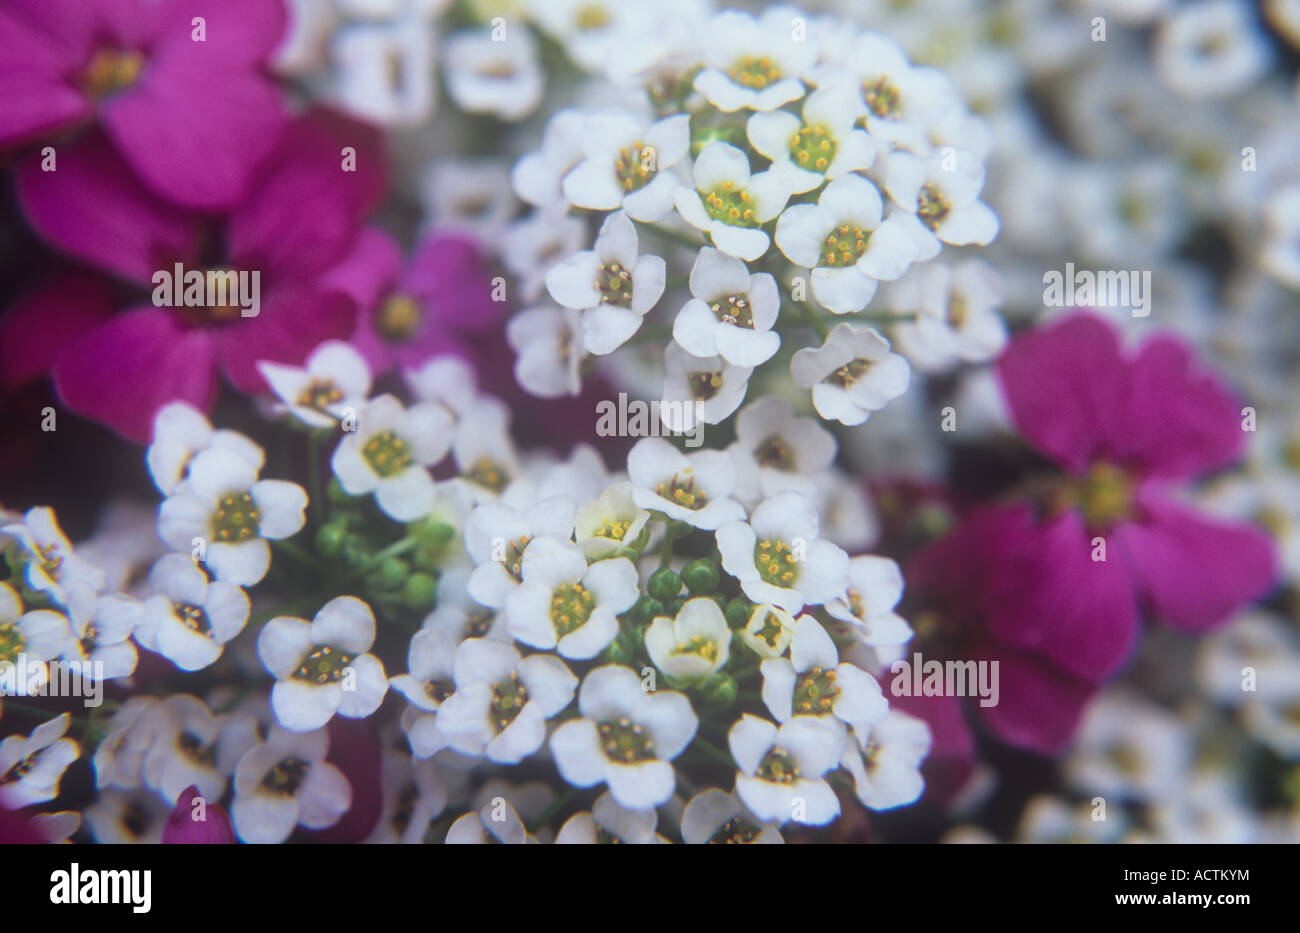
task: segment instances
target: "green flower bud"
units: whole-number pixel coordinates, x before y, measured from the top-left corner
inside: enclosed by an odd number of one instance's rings
[[[654,572],[650,577],[647,588],[651,596],[665,603],[675,598],[680,591],[682,581],[680,576],[670,568],[662,567]]]
[[[320,554],[329,557],[338,556],[342,551],[348,535],[346,523],[337,520],[333,520],[323,525],[318,531],[315,538],[315,547]]]
[[[660,616],[664,615],[664,606],[660,601],[648,595],[642,595],[632,609],[635,618],[642,622],[647,623]]]
[[[724,672],[717,672],[705,679],[698,688],[700,698],[705,704],[718,709],[724,709],[733,705],[736,701],[738,693],[738,684],[731,675]]]
[[[403,586],[410,574],[410,568],[406,561],[399,557],[389,557],[381,562],[376,573],[376,577],[380,586],[386,589],[393,589]]]
[[[752,610],[751,604],[742,597],[737,597],[730,600],[725,607],[725,615],[729,627],[733,629],[741,629],[748,623]]]
[[[688,562],[684,567],[681,574],[682,579],[689,591],[695,595],[710,594],[717,586],[720,578],[718,569],[712,559],[706,558],[700,558]]]
[[[425,519],[411,525],[408,530],[419,543],[420,547],[432,550],[438,550],[446,546],[456,535],[456,530],[454,526],[434,519]]]
[[[361,567],[371,559],[371,550],[363,537],[357,534],[349,533],[344,538],[341,553],[345,561],[352,567]]]
[[[602,659],[610,663],[630,665],[634,662],[635,652],[630,639],[620,632],[606,648],[602,655]]]
[[[437,589],[437,580],[429,574],[422,572],[416,572],[410,574],[406,579],[402,589],[403,602],[408,606],[414,609],[427,608],[432,605],[436,597]]]

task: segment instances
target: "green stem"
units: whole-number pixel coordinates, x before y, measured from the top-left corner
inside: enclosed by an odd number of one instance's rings
[[[699,250],[704,244],[696,235],[667,228],[652,224],[640,224],[641,228],[665,240]]]
[[[730,754],[697,735],[689,747],[693,749],[698,749],[711,759],[732,769],[736,768],[736,764]]]
[[[383,561],[391,557],[400,556],[418,547],[418,541],[409,535],[377,552],[364,564],[358,568],[349,576],[345,582],[350,582],[377,568]]]
[[[672,559],[674,540],[676,536],[676,532],[677,522],[670,520],[665,525],[664,539],[661,546],[660,557],[660,568],[668,567]]]
[[[535,833],[547,825],[554,816],[575,799],[579,792],[578,788],[571,788],[561,794],[549,805],[527,827],[529,833]]]
[[[300,545],[289,539],[280,539],[271,542],[273,546],[282,552],[292,557],[304,566],[313,570],[317,568],[318,564],[317,558],[309,553]]]
[[[314,513],[323,521],[329,503],[323,493],[320,480],[319,460],[321,432],[312,430],[308,435],[308,448],[307,452],[308,464],[309,491],[311,498],[311,502],[318,506]]]

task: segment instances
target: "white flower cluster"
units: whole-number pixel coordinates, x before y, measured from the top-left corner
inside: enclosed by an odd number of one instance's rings
[[[998,277],[985,264],[928,265],[946,246],[988,245],[998,233],[999,219],[982,200],[984,135],[946,75],[935,69],[915,66],[892,40],[832,17],[811,18],[795,7],[775,6],[757,16],[732,10],[688,21],[691,29],[649,23],[636,68],[607,66],[602,76],[621,92],[597,107],[560,109],[549,118],[539,149],[518,160],[511,173],[512,188],[534,211],[507,228],[501,253],[527,300],[550,296],[511,319],[509,337],[518,354],[516,377],[530,393],[546,397],[578,394],[591,358],[605,357],[631,341],[654,340],[663,328],[642,327],[657,306],[675,313],[664,361],[664,400],[698,403],[704,424],[719,424],[739,407],[751,377],[783,366],[824,419],[856,426],[907,389],[911,368],[872,324],[898,325],[905,352],[927,370],[990,360],[1005,342]],[[880,283],[901,281],[899,297],[873,303]],[[799,348],[811,328],[823,345]],[[846,318],[831,330],[822,312]],[[620,385],[617,369],[601,370]]]
[[[101,678],[119,680],[134,672],[139,649],[157,653],[183,672],[219,670],[224,684],[209,695],[131,696],[92,733],[98,801],[85,815],[97,839],[156,840],[162,818],[191,785],[208,802],[227,800],[236,833],[246,842],[274,842],[335,825],[361,791],[330,756],[332,719],[378,717],[392,686],[410,755],[387,754],[379,839],[422,841],[444,813],[469,812],[437,831],[449,841],[665,841],[658,813],[674,811],[684,841],[778,842],[783,824],[825,825],[841,812],[833,780],[875,810],[905,805],[919,797],[930,734],[923,722],[890,708],[872,672],[912,636],[895,610],[903,582],[895,562],[866,554],[851,558],[837,541],[860,550],[863,528],[838,529],[822,517],[867,503],[832,466],[837,442],[823,426],[772,397],[743,409],[731,448],[683,454],[662,438],[645,438],[631,452],[626,473],[610,471],[595,450],[579,445],[567,459],[515,449],[505,406],[476,390],[474,373],[456,357],[439,357],[404,375],[415,403],[369,393],[370,373],[356,351],[327,342],[300,368],[276,366],[270,380],[279,402],[263,408],[333,468],[328,491],[260,477],[266,451],[246,435],[218,429],[183,402],[159,410],[147,461],[164,499],[157,512],[157,535],[173,552],[142,551],[121,592],[104,592],[108,577],[76,552],[45,508],[3,528],[16,585],[0,584],[0,647],[5,655],[102,661]],[[0,747],[0,795],[21,804],[55,798],[64,768],[80,755],[64,716]],[[549,759],[566,795],[549,788],[542,805],[517,787],[483,799],[477,770]],[[608,791],[556,829],[548,821],[586,788]]]

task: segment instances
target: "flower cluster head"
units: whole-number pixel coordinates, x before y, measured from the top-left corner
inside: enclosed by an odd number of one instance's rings
[[[927,827],[1021,797],[1011,762],[1053,757],[1056,789],[1027,803],[1012,838],[1146,841],[1293,837],[1300,736],[1300,641],[1292,625],[1300,576],[1300,419],[1294,417],[1300,276],[1300,144],[1290,83],[1268,78],[1284,41],[1300,51],[1300,3],[1230,0],[1064,3],[940,0],[727,9],[723,0],[245,0],[177,19],[175,3],[19,1],[0,9],[0,92],[11,105],[0,126],[26,242],[58,252],[0,315],[0,388],[25,393],[6,412],[24,420],[50,377],[41,442],[0,437],[5,502],[0,523],[0,817],[51,841],[734,844],[891,839],[908,818],[875,815],[927,801]],[[52,462],[83,417],[114,431],[102,470],[64,503]],[[122,444],[136,443],[147,481],[87,516],[84,501],[112,481]],[[1247,748],[1223,774],[1200,751]],[[1096,796],[1113,801],[1110,824],[1079,809]],[[1282,802],[1266,820],[1245,812],[1247,798]],[[985,828],[954,826],[947,839],[990,839]]]

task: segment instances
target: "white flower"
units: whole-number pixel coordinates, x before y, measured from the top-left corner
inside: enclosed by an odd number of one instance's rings
[[[1163,83],[1185,97],[1201,100],[1228,97],[1250,86],[1264,74],[1272,63],[1273,53],[1266,34],[1257,23],[1258,12],[1241,0],[1207,0],[1199,3],[1184,5],[1165,16],[1156,31],[1152,52],[1153,65]]]
[[[709,234],[715,246],[726,254],[751,262],[766,254],[770,244],[769,236],[760,226],[781,214],[791,194],[780,176],[769,171],[752,174],[746,153],[725,142],[713,141],[703,148],[692,169],[693,187],[679,186],[674,193],[674,203],[682,217],[692,226]]]
[[[1106,692],[1086,709],[1069,755],[1064,762],[1063,773],[1068,784],[1084,792],[1152,804],[1181,796],[1183,780],[1195,763],[1195,745],[1186,723],[1174,713],[1125,688],[1115,688]],[[1293,675],[1288,693],[1295,695]],[[1238,670],[1239,693],[1242,673]]]
[[[574,521],[576,542],[588,560],[600,560],[612,557],[621,549],[635,547],[639,539],[648,538],[647,524],[650,514],[635,503],[632,483],[620,482],[607,486],[597,499],[579,508]]]
[[[853,777],[857,796],[864,805],[874,810],[883,810],[914,803],[924,791],[924,780],[920,772],[921,763],[929,753],[932,740],[930,729],[925,721],[898,710],[890,710],[887,715],[864,732],[855,728],[843,756],[842,765]]]
[[[18,544],[23,562],[23,581],[30,590],[47,594],[56,602],[66,605],[73,592],[82,589],[97,593],[105,585],[106,573],[77,554],[61,528],[53,510],[47,507],[35,507],[26,512],[21,523],[8,524],[0,527],[0,544],[6,536]]]
[[[616,111],[593,115],[588,125],[584,148],[585,157],[562,180],[564,196],[576,206],[591,210],[623,210],[631,219],[642,222],[662,221],[673,209],[673,194],[680,181],[671,169],[686,157],[690,145],[689,114],[677,114],[649,124],[630,113]]]
[[[431,163],[422,180],[420,198],[426,218],[421,230],[426,235],[449,231],[472,235],[485,245],[496,244],[519,207],[507,183],[509,171],[506,160],[488,157],[466,158],[441,157]]]
[[[719,424],[735,412],[744,399],[752,367],[732,365],[719,356],[700,358],[692,355],[673,342],[666,347],[664,388],[660,412],[661,421],[674,433],[690,433],[699,424]]]
[[[912,66],[901,48],[892,40],[878,33],[864,32],[845,50],[839,62],[817,75],[818,85],[846,82],[860,94],[865,107],[864,118],[867,131],[875,139],[920,152],[929,151],[925,131],[961,104],[949,78],[935,68]]]
[[[78,665],[83,677],[98,680],[110,680],[128,676],[135,670],[139,654],[130,637],[143,618],[142,604],[137,600],[118,594],[96,595],[84,590],[74,593],[68,607],[70,637],[65,643],[62,659],[65,663]]]
[[[495,499],[518,477],[520,469],[509,427],[509,408],[495,399],[483,398],[464,411],[453,435],[452,454],[460,476],[468,490],[471,501],[481,501]]]
[[[313,350],[302,368],[259,360],[257,368],[285,408],[302,423],[315,428],[334,428],[349,407],[355,413],[363,408],[371,387],[371,373],[365,360],[350,344],[340,341],[326,341]]]
[[[784,844],[779,831],[779,821],[765,822],[754,816],[734,792],[728,793],[715,787],[695,795],[687,804],[681,816],[681,830],[683,842],[687,844]]]
[[[753,114],[747,122],[747,134],[750,144],[773,163],[770,170],[782,177],[791,193],[804,193],[851,172],[867,169],[875,159],[875,146],[867,132],[855,128],[862,106],[856,94],[846,85],[818,89],[807,97],[802,108],[802,119],[785,110]]]
[[[517,381],[529,393],[540,398],[553,398],[578,395],[581,387],[579,367],[584,351],[580,313],[574,310],[543,306],[521,311],[509,319],[506,330],[507,341],[517,355],[514,371]]]
[[[736,442],[728,449],[749,499],[767,497],[783,491],[795,491],[813,498],[818,486],[816,476],[828,468],[836,453],[836,440],[815,419],[795,416],[790,402],[776,396],[765,396],[744,408],[736,419]]]
[[[601,453],[588,443],[577,443],[571,448],[567,458],[555,462],[544,456],[533,458],[531,474],[535,490],[535,499],[541,499],[554,496],[565,496],[579,504],[588,504],[596,499],[596,490],[603,490],[618,479],[624,478],[621,473],[616,475],[608,469]]]
[[[0,803],[9,809],[16,809],[56,799],[63,774],[69,765],[80,756],[80,747],[75,741],[63,737],[71,721],[68,713],[63,713],[39,726],[28,736],[11,735],[0,741]]]
[[[146,785],[155,790],[166,801],[174,805],[182,792],[191,785],[197,786],[200,796],[211,801],[219,800],[226,790],[228,773],[221,770],[216,749],[221,738],[221,723],[201,700],[187,694],[178,694],[165,698],[154,713],[162,719],[143,762],[142,777]],[[237,756],[230,766],[237,764]]]
[[[441,729],[437,715],[443,703],[454,692],[453,667],[458,641],[445,631],[437,628],[424,628],[413,636],[408,647],[408,673],[394,676],[390,680],[391,687],[403,695],[410,705],[403,715],[402,725],[414,754],[421,759],[430,757],[449,745],[448,737]]]
[[[705,247],[700,250],[690,273],[689,284],[692,297],[681,309],[674,321],[673,336],[677,344],[696,357],[720,356],[729,363],[739,366],[755,367],[771,358],[779,350],[780,338],[772,329],[779,315],[780,297],[775,279],[767,272],[750,275],[744,262],[711,247]]]
[[[475,508],[466,519],[464,533],[466,549],[477,566],[466,582],[467,594],[482,605],[492,608],[502,608],[510,592],[519,585],[522,575],[522,555],[533,538],[547,536],[563,541],[569,540],[573,533],[575,508],[572,500],[565,496],[555,496],[544,499],[522,512],[501,503],[485,503]]]
[[[756,508],[748,521],[734,521],[717,528],[716,537],[724,569],[739,581],[747,597],[758,603],[771,603],[793,614],[805,605],[820,605],[842,594],[847,580],[848,557],[840,548],[818,537],[819,527],[818,516],[810,499],[796,492],[783,492],[769,498]]]
[[[693,87],[719,109],[728,113],[743,109],[771,111],[802,96],[805,89],[800,77],[816,62],[817,45],[810,37],[800,41],[792,37],[790,7],[775,7],[757,20],[748,13],[728,9],[712,17],[702,28],[708,39],[704,44],[706,66],[694,78]]]
[[[151,791],[128,792],[109,790],[100,793],[95,803],[84,810],[85,820],[95,841],[102,844],[160,844],[171,810]]]
[[[635,225],[622,211],[609,215],[603,222],[592,250],[580,252],[551,268],[546,277],[547,288],[552,298],[564,307],[582,312],[581,330],[584,347],[590,353],[604,355],[612,352],[628,340],[640,328],[643,316],[657,303],[665,287],[666,264],[661,257],[652,255],[640,256]]]
[[[561,660],[551,655],[539,653],[525,658],[510,644],[484,639],[469,639],[458,647],[454,664],[455,690],[439,708],[438,725],[454,749],[466,755],[481,756],[502,764],[515,764],[537,751],[546,740],[546,720],[562,711],[572,699],[579,681]]]
[[[913,365],[926,372],[943,372],[961,363],[982,363],[996,358],[1006,343],[1007,335],[1005,324],[996,310],[1004,300],[1005,290],[1000,277],[992,267],[980,260],[970,260],[954,266],[941,264],[929,265],[916,270],[892,288],[890,306],[892,312],[916,312],[915,321],[900,323],[895,329],[896,344]]]
[[[576,64],[587,71],[598,72],[608,59],[617,55],[626,43],[635,43],[652,24],[645,5],[608,0],[527,0],[527,12],[539,26],[557,40]]]
[[[439,462],[450,448],[452,417],[442,406],[426,403],[406,408],[393,395],[384,394],[370,401],[358,419],[355,431],[346,432],[332,456],[331,466],[344,490],[353,497],[373,493],[379,508],[396,521],[409,522],[427,515],[434,504],[434,484],[427,468]]]
[[[21,677],[27,672],[19,672],[19,657],[23,655],[29,661],[43,662],[61,656],[71,638],[67,618],[60,613],[47,609],[34,610],[24,613],[21,600],[16,591],[6,583],[0,583],[0,664],[12,664]],[[28,685],[39,690],[46,681],[46,669],[42,664],[38,669],[37,682]]]
[[[656,844],[664,840],[655,833],[658,815],[654,809],[633,810],[623,807],[616,801],[611,793],[607,791],[597,798],[590,812],[582,812],[575,814],[564,823],[555,839],[555,844],[596,844],[606,842],[629,844]]]
[[[195,671],[209,666],[221,656],[224,646],[242,631],[249,617],[250,603],[247,594],[238,586],[220,581],[209,581],[207,574],[188,555],[170,554],[161,558],[150,571],[149,584],[153,594],[143,604],[143,615],[135,640],[168,658],[182,670]]]
[[[766,706],[776,720],[783,723],[796,716],[821,716],[831,723],[831,717],[859,730],[865,730],[885,716],[890,708],[877,682],[870,674],[853,664],[839,661],[838,651],[829,634],[812,615],[802,615],[796,623],[789,658],[774,658],[760,662],[763,679],[762,696]]]
[[[849,560],[848,585],[843,596],[827,603],[826,610],[833,618],[848,623],[855,637],[865,644],[873,647],[902,645],[911,639],[913,633],[907,622],[893,611],[903,594],[904,581],[897,563],[888,558],[871,555],[858,555]]]
[[[920,221],[919,259],[927,260],[939,254],[943,242],[954,245],[989,244],[999,231],[999,219],[988,206],[979,200],[985,177],[984,166],[973,152],[963,149],[950,148],[937,151],[922,159],[908,152],[896,152],[889,157],[886,170],[885,189],[896,203]]]
[[[659,512],[703,530],[713,530],[723,523],[744,517],[744,508],[730,496],[735,488],[736,477],[729,457],[721,451],[703,450],[686,456],[662,438],[647,437],[639,441],[628,454],[628,472],[634,486],[633,499],[638,507]]]
[[[795,620],[790,613],[771,604],[755,605],[745,627],[738,633],[743,641],[761,658],[777,658],[783,655],[793,639],[795,624]]]
[[[43,837],[47,843],[58,844],[71,843],[71,836],[81,828],[82,822],[81,814],[76,811],[59,811],[33,814],[28,823],[29,827]]]
[[[791,359],[791,374],[796,384],[804,388],[811,388],[814,406],[823,418],[849,425],[861,424],[890,401],[906,391],[910,378],[910,370],[904,357],[890,351],[889,344],[874,328],[858,327],[845,323],[833,328],[821,348],[802,348]]]
[[[418,761],[398,751],[385,750],[382,763],[383,806],[379,820],[367,842],[374,844],[419,844],[424,842],[425,835],[431,823],[447,807],[448,789],[436,764],[431,761]]]
[[[346,110],[366,120],[388,126],[417,126],[432,117],[437,101],[434,79],[434,32],[428,25],[406,18],[391,22],[353,25],[336,31],[331,46],[331,58],[337,63],[336,96]]]
[[[510,802],[502,798],[500,803],[488,802],[477,811],[464,814],[450,825],[443,844],[533,844],[538,841],[529,834],[518,813]]]
[[[588,131],[589,115],[570,108],[563,108],[555,112],[549,119],[543,131],[540,149],[525,155],[516,162],[510,173],[511,188],[520,199],[536,207],[548,207],[565,204],[565,198],[562,189],[562,180],[584,157],[584,151],[589,135]]]
[[[556,651],[562,656],[573,659],[590,659],[605,648],[618,633],[617,615],[627,610],[637,600],[639,592],[636,568],[627,558],[615,558],[588,565],[581,551],[573,543],[542,536],[530,542],[523,552],[521,563],[521,584],[506,596],[505,607],[508,630],[515,639],[533,648]]]
[[[143,779],[144,761],[159,731],[166,726],[167,717],[163,713],[161,701],[154,697],[142,695],[128,698],[108,723],[108,731],[96,750],[93,759],[96,787],[102,790],[112,787],[128,790],[140,787]]]
[[[735,788],[735,793],[760,821],[782,824],[791,820],[812,825],[825,825],[840,814],[839,801],[822,775],[838,766],[844,743],[844,732],[815,717],[796,717],[779,727],[752,714],[745,714],[730,729],[728,737],[730,751],[739,768]]]
[[[460,420],[475,408],[483,397],[479,395],[477,375],[472,365],[460,357],[448,354],[431,358],[418,368],[404,370],[403,380],[416,402],[438,404],[454,414]]]
[[[644,810],[663,804],[673,795],[676,779],[671,763],[693,739],[699,723],[686,696],[674,691],[659,690],[647,692],[633,669],[610,664],[593,670],[584,678],[577,701],[583,718],[566,721],[555,730],[549,744],[561,777],[576,787],[589,787],[606,782],[615,801],[631,810]]]
[[[644,641],[651,660],[661,672],[679,682],[690,683],[701,681],[727,665],[731,635],[721,608],[714,599],[701,597],[686,600],[674,619],[658,616],[644,632]]]
[[[215,430],[204,415],[188,403],[176,401],[160,407],[153,418],[152,442],[146,453],[146,460],[153,482],[164,495],[169,495],[182,480],[191,461],[196,454],[211,447],[221,448],[243,458],[259,472],[264,464],[265,454],[260,446],[240,433],[226,429]]]
[[[514,277],[517,294],[525,305],[536,302],[544,290],[546,274],[555,262],[580,250],[587,241],[586,226],[579,217],[566,214],[563,209],[552,206],[532,213],[522,219],[511,223],[501,235],[499,254],[506,268]]]
[[[469,595],[466,584],[472,571],[466,567],[452,567],[444,569],[438,580],[436,608],[423,619],[422,629],[439,631],[452,638],[453,646],[468,638],[491,638],[501,641],[511,641],[505,629],[504,614],[480,604]]]
[[[281,616],[270,620],[259,634],[257,645],[259,660],[277,681],[271,692],[271,706],[280,724],[291,731],[304,732],[323,727],[336,713],[349,718],[365,718],[377,710],[389,688],[382,661],[369,652],[375,637],[375,620],[372,611],[362,600],[349,596],[333,598],[320,609],[310,623],[300,618]]]
[[[494,41],[490,30],[464,30],[448,36],[445,47],[445,71],[447,92],[458,107],[470,113],[486,113],[507,121],[521,120],[535,110],[541,99],[544,88],[543,74],[537,60],[534,41],[526,29],[512,28],[502,41]]]
[[[774,231],[778,248],[793,263],[811,269],[811,290],[818,303],[837,314],[859,311],[866,307],[874,296],[879,282],[897,279],[921,256],[921,246],[927,234],[913,215],[898,211],[882,222],[883,205],[878,189],[869,181],[857,175],[847,175],[828,184],[815,204],[796,204],[783,212]]]
[[[255,466],[224,449],[211,448],[197,455],[191,463],[187,480],[175,489],[160,506],[158,528],[160,538],[176,551],[191,552],[196,538],[206,541],[202,558],[217,580],[248,587],[261,581],[270,566],[270,549],[266,539],[283,539],[297,534],[304,524],[307,495],[301,486],[283,480],[259,480]]]
[[[235,796],[230,811],[235,831],[243,842],[254,844],[280,843],[286,840],[298,824],[312,830],[333,826],[352,805],[352,789],[345,775],[335,766],[325,761],[329,744],[329,734],[323,729],[305,733],[294,733],[273,725],[265,741],[248,750],[240,759],[234,775]]]

